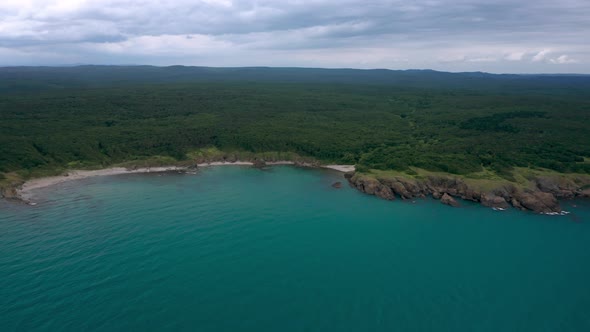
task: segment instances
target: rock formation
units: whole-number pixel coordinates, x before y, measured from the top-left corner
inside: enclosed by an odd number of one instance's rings
[[[441,203],[454,207],[458,207],[459,205],[459,203],[447,193],[444,193],[440,199]]]
[[[348,173],[344,175],[355,188],[365,193],[389,200],[394,200],[396,196],[405,199],[411,199],[431,196],[445,204],[453,206],[458,206],[457,198],[478,202],[487,207],[504,209],[512,206],[519,209],[532,211],[540,213],[558,213],[562,211],[557,198],[566,199],[578,197],[590,197],[590,181],[587,177],[570,179],[554,177],[539,177],[532,180],[534,188],[517,188],[516,185],[501,183],[494,190],[485,191],[474,188],[460,178],[451,176],[431,176],[420,179],[416,179],[400,176],[381,178],[360,173]]]
[[[253,167],[258,168],[265,168],[267,165],[265,161],[266,160],[260,159],[255,159],[253,162]]]
[[[381,182],[374,178],[363,176],[359,176],[355,175],[348,180],[360,191],[371,195],[375,195],[381,198],[389,200],[394,200],[395,196],[391,188],[381,183]]]
[[[480,200],[481,204],[487,207],[498,208],[502,208],[504,209],[509,207],[510,206],[504,197],[500,196],[497,196],[493,194],[482,193],[480,196]]]
[[[0,198],[13,199],[18,199],[19,197],[16,187],[7,187],[5,188],[0,188]]]

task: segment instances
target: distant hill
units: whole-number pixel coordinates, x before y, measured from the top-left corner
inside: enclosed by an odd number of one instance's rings
[[[590,75],[543,75],[492,74],[479,72],[453,73],[430,70],[397,70],[375,69],[370,70],[352,69],[286,68],[252,67],[224,68],[176,66],[163,67],[151,66],[104,66],[84,65],[69,67],[0,67],[0,93],[8,93],[33,92],[74,88],[87,88],[117,85],[206,82],[315,83],[381,85],[412,88],[457,89],[511,94],[515,93],[577,95],[590,89]]]

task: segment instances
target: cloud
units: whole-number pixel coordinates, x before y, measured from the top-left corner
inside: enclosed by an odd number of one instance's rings
[[[512,53],[506,54],[504,57],[505,60],[512,61],[522,61],[526,53],[524,52],[514,52]]]
[[[118,54],[144,54],[148,53],[153,56],[170,55],[185,55],[211,53],[217,53],[221,51],[230,52],[233,45],[231,43],[216,39],[207,35],[162,35],[158,36],[141,36],[130,38],[120,42],[114,43],[102,43],[95,45],[91,43],[87,44],[89,50],[98,50],[115,55]]]
[[[556,64],[564,64],[573,63],[577,63],[577,61],[573,59],[569,58],[569,56],[565,55],[561,55],[561,56],[549,60],[551,63]]]
[[[493,62],[498,61],[498,59],[493,57],[479,57],[477,58],[473,58],[467,59],[467,61],[472,62]]]
[[[76,62],[211,65],[275,65],[337,67],[431,68],[443,70],[467,70],[535,72],[552,71],[556,64],[561,64],[573,71],[590,72],[590,46],[582,42],[590,33],[590,3],[586,0],[539,0],[531,2],[468,0],[218,0],[3,0],[0,4],[0,47],[25,56],[18,57],[2,56],[0,65],[29,64],[37,53],[38,64],[58,64],[72,60]]]
[[[543,50],[534,55],[532,59],[533,62],[538,62],[542,61],[553,64],[571,64],[578,63],[578,61],[569,57],[568,55],[564,54],[561,55],[557,57],[552,57],[551,54],[552,52],[549,50]]]
[[[546,49],[537,53],[537,54],[533,56],[532,61],[534,62],[538,62],[546,60],[548,55],[551,51],[547,49]]]

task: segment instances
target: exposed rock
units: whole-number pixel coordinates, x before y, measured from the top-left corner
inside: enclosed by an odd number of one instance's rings
[[[395,195],[392,190],[389,187],[382,185],[378,187],[375,193],[375,195],[381,198],[389,200],[395,200]]]
[[[351,179],[353,177],[355,173],[353,172],[346,172],[344,175],[345,178],[347,179]]]
[[[7,187],[5,188],[0,188],[0,198],[13,199],[18,199],[20,198],[18,194],[17,189],[14,187]]]
[[[537,187],[540,191],[554,194],[557,196],[570,196],[567,191],[565,191],[560,188],[560,184],[558,180],[554,178],[544,177],[541,178],[537,178],[534,180]],[[573,197],[573,193],[569,193],[572,194]]]
[[[482,193],[480,197],[481,197],[480,200],[481,204],[487,207],[498,208],[502,208],[504,209],[509,207],[510,206],[506,200],[503,197],[494,195],[495,194],[488,194]]]
[[[570,178],[558,177],[553,176],[551,177],[539,177],[534,180],[537,187],[540,191],[550,193],[559,198],[571,199],[577,196],[588,197],[588,192],[584,193],[585,191],[581,189],[590,186],[590,177],[584,177],[582,176]]]
[[[391,179],[381,179],[384,185],[388,187],[393,193],[398,195],[404,199],[409,199],[413,198],[418,197],[422,194],[422,189],[416,182],[412,180],[398,177]]]
[[[333,189],[334,188],[338,188],[336,189],[342,188],[342,183],[340,182],[336,182],[332,184]]]
[[[454,178],[433,176],[429,176],[426,180],[426,184],[428,188],[432,191],[442,192],[441,193],[445,192],[454,191],[450,194],[456,194],[459,190],[464,188],[462,187],[466,187],[462,181],[458,179]]]
[[[581,192],[577,190],[572,190],[574,191],[563,192],[559,195],[555,196],[558,198],[572,199],[576,197],[576,196],[580,196]]]
[[[478,202],[481,200],[481,194],[478,192],[467,187],[461,193],[460,191],[461,198],[467,200]]]
[[[517,193],[516,199],[520,202],[520,205],[527,209],[537,212],[542,213],[557,212],[561,212],[561,209],[557,200],[553,194],[549,193],[535,191],[537,192],[527,192]]]
[[[409,191],[406,188],[403,183],[399,182],[394,182],[390,184],[389,184],[394,193],[398,195],[404,199],[408,199],[413,198],[413,194]]]
[[[234,163],[238,161],[238,156],[234,154],[230,154],[226,156],[224,156],[224,160],[231,163]]]
[[[474,190],[461,180],[456,178],[447,177],[429,176],[425,181],[426,188],[424,190],[426,194],[432,193],[434,198],[439,199],[442,195],[442,193],[447,193],[453,196],[456,196],[466,200],[474,201],[478,202],[480,199],[480,193]]]
[[[535,183],[537,187],[523,192],[514,185],[506,184],[489,192],[484,193],[472,188],[460,179],[441,176],[432,176],[425,179],[419,179],[396,177],[382,179],[357,173],[345,175],[349,182],[360,191],[386,199],[393,200],[397,194],[404,199],[412,199],[429,195],[450,206],[458,206],[458,203],[453,196],[472,201],[479,202],[485,206],[504,209],[511,206],[523,210],[529,210],[540,213],[562,212],[556,198],[590,197],[590,190],[587,179],[575,179],[557,180],[550,178],[537,179]]]
[[[267,166],[265,160],[261,159],[255,159],[253,162],[253,167],[258,168],[263,168]]]
[[[441,203],[454,207],[458,207],[459,205],[459,203],[447,193],[444,193],[440,199]]]
[[[390,200],[394,200],[395,196],[391,189],[383,184],[378,180],[374,178],[370,177],[360,176],[356,175],[351,179],[351,183],[358,189],[363,192],[371,195],[375,195],[382,198]]]
[[[515,208],[522,210],[526,210],[526,208],[524,208],[516,198],[512,198],[511,201],[512,206]]]

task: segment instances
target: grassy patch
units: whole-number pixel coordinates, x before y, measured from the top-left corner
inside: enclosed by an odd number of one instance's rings
[[[223,151],[215,147],[210,147],[201,149],[194,150],[186,154],[187,158],[196,162],[227,161],[251,161],[261,159],[269,162],[278,161],[286,161],[315,163],[316,159],[309,157],[303,157],[295,153],[291,152],[265,151],[267,152],[255,152],[240,150],[231,150]]]
[[[132,160],[121,163],[114,165],[120,167],[133,168],[137,168],[156,167],[176,165],[181,165],[182,163],[172,157],[168,156],[154,156],[150,157]]]

